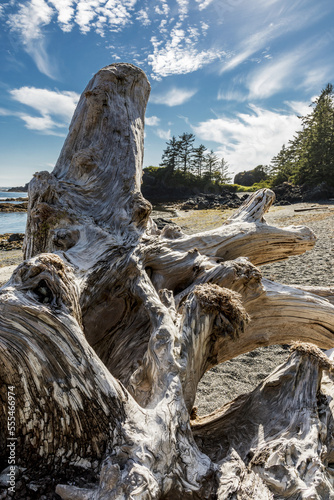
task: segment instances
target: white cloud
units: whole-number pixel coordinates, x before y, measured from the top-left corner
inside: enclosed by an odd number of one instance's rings
[[[73,19],[75,11],[74,7],[76,2],[73,0],[49,0],[50,3],[55,9],[58,13],[58,21],[62,30],[65,32],[71,31],[73,24]]]
[[[183,104],[190,99],[196,94],[197,90],[193,89],[182,89],[174,87],[170,89],[170,90],[163,94],[152,95],[149,102],[156,104],[163,104],[171,107]]]
[[[27,129],[34,130],[45,133],[46,131],[50,136],[50,134],[54,135],[55,131],[53,130],[56,128],[63,128],[65,124],[54,121],[49,115],[41,116],[32,116],[24,114],[20,114],[19,117],[25,122]],[[63,135],[65,134],[60,134]]]
[[[75,21],[79,26],[81,31],[85,33],[89,32],[91,28],[91,23],[96,15],[96,8],[100,2],[83,1],[79,1],[77,5]]]
[[[260,164],[268,164],[271,160],[273,156],[279,152],[283,144],[288,142],[293,136],[296,131],[301,128],[301,122],[296,115],[288,113],[281,113],[268,110],[252,105],[250,113],[239,113],[234,119],[223,117],[202,122],[192,128],[198,138],[209,141],[213,141],[220,145],[216,151],[216,153],[225,158],[230,165],[231,169],[235,173],[253,168]],[[299,108],[301,108],[301,103],[299,103]]]
[[[42,115],[55,115],[61,117],[65,122],[69,122],[73,114],[76,105],[80,97],[77,93],[70,91],[54,91],[32,87],[21,87],[21,88],[10,90],[11,98],[36,110]]]
[[[170,33],[170,38],[165,42],[154,37],[150,38],[153,46],[153,53],[148,55],[148,64],[152,67],[153,73],[152,77],[155,79],[160,79],[167,76],[175,74],[186,74],[197,70],[221,57],[224,53],[221,49],[211,48],[206,50],[195,48],[199,41],[204,42],[200,38],[199,32],[196,26],[191,27],[186,30],[182,29],[180,23],[177,23]]]
[[[188,13],[188,0],[177,0],[179,7],[180,20],[184,20]]]
[[[67,127],[72,117],[74,110],[79,98],[77,93],[69,91],[62,92],[45,89],[40,89],[32,87],[20,87],[22,88],[10,90],[11,98],[23,105],[28,106],[38,112],[38,116],[29,114],[22,111],[13,111],[4,109],[0,109],[0,115],[11,116],[15,116],[21,119],[25,124],[26,128],[40,132],[49,135],[57,135],[64,136],[64,132],[61,132],[57,129]]]
[[[137,16],[136,18],[143,26],[147,26],[151,24],[151,21],[148,14],[147,10],[142,9],[137,12]]]
[[[149,126],[158,126],[160,122],[160,119],[156,116],[152,116],[150,117],[146,117],[145,120],[145,124]]]
[[[215,0],[196,0],[196,1],[199,5],[199,10],[203,10],[204,9],[214,1]]]
[[[159,138],[166,140],[170,140],[171,138],[171,131],[170,129],[167,131],[161,129],[157,129],[156,132]]]
[[[310,113],[311,111],[310,105],[304,102],[300,101],[285,101],[285,104],[289,106],[292,110],[294,112],[298,115],[300,116],[304,116]],[[310,100],[314,102],[315,97]]]
[[[169,7],[168,2],[164,0],[160,0],[160,5],[156,5],[154,11],[155,9],[155,13],[156,13],[159,15],[167,16],[169,13]]]

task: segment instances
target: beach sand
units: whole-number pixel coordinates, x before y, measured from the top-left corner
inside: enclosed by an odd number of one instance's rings
[[[277,226],[300,225],[308,225],[318,237],[314,249],[300,256],[292,257],[286,261],[264,266],[261,269],[263,276],[285,284],[333,286],[334,210],[334,204],[318,205],[319,210],[295,211],[302,208],[311,208],[311,204],[305,203],[280,207],[272,207],[265,217],[268,224]],[[218,408],[238,395],[252,390],[277,366],[286,360],[289,354],[289,346],[272,346],[265,348],[260,348],[217,366],[206,373],[200,382],[195,403],[198,408],[199,415],[204,415]],[[172,217],[173,221],[181,226],[185,232],[189,234],[219,227],[235,210],[209,210],[197,211],[178,212],[178,217]],[[0,251],[0,284],[6,282],[15,268],[22,260],[22,250],[12,250],[10,251]],[[171,216],[166,213],[156,215],[166,218]]]

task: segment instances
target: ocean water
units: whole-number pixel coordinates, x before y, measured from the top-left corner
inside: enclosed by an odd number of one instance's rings
[[[0,189],[0,202],[2,201],[6,201],[7,198],[18,198],[23,197],[25,198],[29,195],[25,192],[11,192],[1,191]]]
[[[11,233],[24,233],[26,224],[27,217],[26,213],[0,213],[0,234]],[[16,192],[12,192],[0,191],[0,202],[5,202],[7,198],[12,198],[27,197],[27,193]],[[15,201],[12,203],[20,203]]]

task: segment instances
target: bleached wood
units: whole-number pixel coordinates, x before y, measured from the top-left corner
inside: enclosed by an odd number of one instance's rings
[[[145,109],[150,87],[144,73],[130,64],[114,64],[99,71],[85,89],[71,123],[69,134],[53,173],[37,173],[30,185],[24,262],[0,291],[0,335],[1,429],[6,429],[6,387],[13,384],[17,389],[17,447],[19,464],[43,478],[47,470],[58,481],[57,492],[63,499],[214,499],[240,494],[254,499],[283,496],[334,492],[325,470],[334,458],[323,450],[333,445],[333,407],[329,396],[323,404],[322,395],[332,394],[331,365],[316,351],[299,347],[286,366],[252,394],[249,413],[243,396],[219,414],[189,425],[199,380],[210,367],[260,345],[298,340],[311,341],[329,350],[334,344],[334,306],[326,299],[332,292],[300,290],[263,280],[258,265],[287,258],[313,248],[315,235],[306,227],[275,228],[267,225],[263,217],[273,201],[273,192],[265,189],[255,193],[221,228],[186,237],[180,228],[166,227],[161,232],[150,218],[151,205],[140,194]],[[64,473],[77,474],[76,467],[93,472],[98,482],[81,489],[74,485],[72,475],[65,485]],[[0,437],[0,458],[6,459],[6,433],[2,430]],[[276,471],[286,472],[290,485],[278,486]],[[289,469],[296,439],[299,443],[293,469]],[[313,457],[322,472],[307,471]],[[318,383],[325,369],[329,373],[326,387]],[[299,432],[296,422],[303,421],[305,412],[306,432]],[[313,415],[317,403],[318,421]]]
[[[252,393],[241,396],[209,416],[197,419],[193,424],[193,431],[199,447],[208,454],[213,461],[222,465],[222,473],[221,482],[226,490],[229,484],[229,494],[240,492],[249,475],[254,474],[260,482],[259,488],[263,488],[262,481],[276,498],[313,498],[317,499],[332,498],[334,485],[333,468],[333,392],[334,388],[333,363],[319,350],[308,344],[298,344],[287,363],[279,367],[260,384]],[[274,498],[264,488],[264,498]],[[263,498],[254,494],[250,498]],[[224,495],[219,498],[230,498]]]

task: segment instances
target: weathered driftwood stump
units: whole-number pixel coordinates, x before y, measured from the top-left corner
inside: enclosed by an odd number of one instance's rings
[[[16,388],[16,465],[26,468],[25,475],[37,479],[52,475],[58,495],[63,499],[249,499],[290,498],[325,499],[334,498],[334,393],[332,361],[315,346],[327,349],[334,347],[334,309],[331,289],[305,291],[264,280],[257,266],[311,250],[316,238],[307,227],[268,227],[263,217],[274,199],[271,190],[257,191],[221,228],[187,237],[179,228],[168,226],[160,232],[150,218],[151,206],[141,195],[144,116],[150,86],[142,70],[127,64],[114,64],[99,71],[85,89],[75,112],[68,136],[54,171],[37,173],[30,184],[24,263],[18,267],[1,291],[0,359],[1,367],[1,424],[0,449],[3,468],[8,459],[7,388]],[[212,366],[260,346],[298,341],[288,362],[273,373],[252,394],[243,395],[206,418],[196,418],[192,409],[199,380]],[[89,470],[91,484],[79,488],[73,484],[73,470],[80,476]]]

